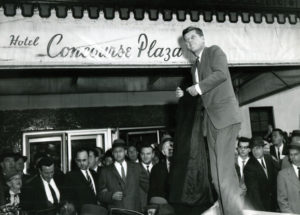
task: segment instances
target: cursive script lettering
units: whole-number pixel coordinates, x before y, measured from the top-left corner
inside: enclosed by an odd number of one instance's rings
[[[38,44],[39,38],[40,37],[36,37],[31,39],[27,36],[26,37],[22,39],[20,36],[21,35],[16,36],[14,35],[10,35],[11,40],[10,41],[10,46],[27,47],[33,46],[37,46],[39,43]]]

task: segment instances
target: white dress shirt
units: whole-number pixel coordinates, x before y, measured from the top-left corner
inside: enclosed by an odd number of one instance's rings
[[[54,204],[54,200],[50,189],[49,187],[49,184],[52,186],[53,189],[56,195],[58,202],[60,202],[60,193],[53,179],[53,177],[50,181],[50,182],[48,185],[48,182],[41,177],[45,190],[48,201],[52,203],[53,204]]]
[[[89,170],[81,170],[81,171],[85,177],[87,181],[88,179],[86,173],[88,173],[92,183],[94,191],[96,194],[96,190],[94,180]]]
[[[16,193],[11,190],[9,190],[10,197],[10,201],[9,205],[15,206],[20,204],[20,198],[19,196],[20,192]]]
[[[198,83],[199,83],[198,69],[196,66],[195,72],[194,76],[195,74],[195,80],[197,84],[195,86],[196,90],[200,96],[201,94],[202,96],[202,92]],[[199,62],[200,64],[202,55],[204,49],[202,49],[198,56]]]
[[[118,172],[122,179],[121,167],[121,164],[118,162],[114,162],[114,164]],[[122,162],[122,165],[124,169],[125,173],[125,178],[127,175],[127,164],[125,160]]]
[[[257,159],[260,164],[262,167],[267,177],[268,177],[267,168],[266,163],[263,157],[259,159]],[[263,167],[262,162],[264,163],[265,167]]]
[[[275,146],[276,156],[277,159],[278,155],[278,149],[280,153],[280,159],[282,159],[286,156],[284,155],[283,154],[283,149],[284,145],[282,143],[281,146],[279,148]]]
[[[294,170],[298,179],[299,179],[299,175],[298,168],[296,165],[292,164]]]
[[[244,175],[243,170],[243,160],[244,162],[244,167],[246,165],[249,159],[249,157],[247,157],[244,161],[239,155],[237,159],[238,163],[238,164],[240,168],[240,174],[242,179]]]
[[[147,165],[150,173],[151,172],[153,165],[152,163],[148,164],[149,165],[142,163],[142,165],[145,169],[147,172]]]

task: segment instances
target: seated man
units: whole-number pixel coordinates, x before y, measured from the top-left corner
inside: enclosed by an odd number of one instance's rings
[[[112,165],[104,167],[101,171],[98,183],[98,188],[99,192],[98,196],[101,203],[103,203],[107,205],[109,209],[114,208],[119,208],[133,210],[137,211],[141,211],[140,186],[143,177],[141,176],[142,172],[139,164],[132,162],[128,162],[125,160],[126,150],[126,146],[124,140],[118,139],[113,142],[112,149],[112,153],[115,161]]]
[[[291,213],[300,214],[300,194],[299,196],[300,188],[300,180],[299,182],[300,176],[300,141],[294,141],[290,143],[289,151],[289,155],[292,165],[292,166],[281,170],[278,175],[277,182],[277,198],[279,207],[282,212],[287,213]]]
[[[164,156],[164,159],[161,159],[158,164],[155,165],[152,169],[150,176],[150,182],[149,189],[148,198],[150,201],[150,203],[154,201],[155,197],[160,197],[166,200],[168,199],[169,189],[169,185],[168,180],[170,168],[170,160],[173,154],[173,141],[171,137],[169,136],[168,138],[164,138],[160,144],[159,147],[161,151]]]

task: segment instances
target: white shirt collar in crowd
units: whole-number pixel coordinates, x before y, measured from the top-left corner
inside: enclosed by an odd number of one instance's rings
[[[42,176],[41,177],[45,190],[48,201],[52,203],[52,204],[54,203],[54,199],[51,193],[51,191],[49,187],[49,185],[50,184],[52,187],[56,195],[58,202],[60,201],[60,193],[56,185],[54,179],[53,181],[53,177],[50,181],[50,183],[48,184],[49,183],[45,180],[44,180]]]
[[[122,177],[121,168],[121,164],[120,163],[115,161],[114,164],[114,165],[116,168],[120,176]],[[122,163],[123,169],[124,167],[125,175],[126,177],[127,175],[127,162],[124,160]]]

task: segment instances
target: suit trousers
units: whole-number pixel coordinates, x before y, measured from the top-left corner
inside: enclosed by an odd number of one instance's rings
[[[237,136],[240,129],[240,123],[234,124],[220,129],[216,129],[208,116],[206,121],[207,125],[207,138],[209,150],[211,171],[213,183],[218,196],[221,214],[226,215],[239,215],[243,214],[242,209],[241,190],[239,186],[239,182],[237,174],[234,167],[235,159],[235,145]]]

